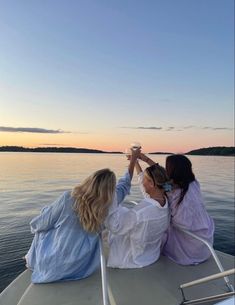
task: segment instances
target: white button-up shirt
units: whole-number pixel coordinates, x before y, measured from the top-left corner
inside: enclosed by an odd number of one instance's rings
[[[166,199],[166,203],[163,207],[155,200],[146,197],[139,202],[139,204],[130,209],[120,205],[115,205],[106,220],[106,227],[109,231],[109,248],[108,267],[125,268],[138,268],[146,266],[153,263],[158,259],[160,255],[161,241],[163,233],[167,230],[169,223],[169,212],[167,198]]]

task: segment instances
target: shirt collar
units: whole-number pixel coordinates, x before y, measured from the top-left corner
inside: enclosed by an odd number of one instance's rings
[[[151,198],[149,197],[144,199],[147,201],[147,202],[154,206],[156,206],[160,208],[164,209],[168,208],[168,200],[166,196],[165,195],[166,204],[163,206],[161,206],[161,205],[158,201]]]

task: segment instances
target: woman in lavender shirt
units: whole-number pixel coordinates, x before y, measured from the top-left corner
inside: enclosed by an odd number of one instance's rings
[[[166,171],[168,175],[172,180],[173,184],[173,191],[169,193],[168,197],[170,206],[171,220],[167,233],[162,246],[162,253],[177,263],[184,265],[189,265],[201,263],[210,257],[210,250],[200,241],[195,239],[176,229],[175,226],[180,227],[189,231],[204,239],[212,245],[213,243],[214,227],[214,223],[212,219],[208,214],[205,208],[199,184],[194,175],[191,162],[186,156],[178,154],[167,156],[166,163]],[[151,165],[156,163],[141,153],[141,159]]]

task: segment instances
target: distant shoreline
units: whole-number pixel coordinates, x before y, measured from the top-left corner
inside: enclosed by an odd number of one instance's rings
[[[27,148],[20,146],[1,146],[0,148],[0,152],[25,152],[56,153],[88,153],[111,154],[123,154],[123,152],[117,151],[113,151],[109,152],[95,149],[82,148],[68,147],[45,147]],[[183,153],[186,155],[213,156],[235,156],[235,147],[229,147],[219,146],[215,147],[202,148]],[[167,155],[174,154],[171,152],[150,152],[147,154],[156,155]]]
[[[212,147],[196,149],[186,153],[188,155],[195,155],[218,156],[235,156],[235,147],[228,147],[222,146],[218,146],[216,147]]]
[[[94,149],[83,148],[65,147],[45,147],[27,148],[19,146],[3,146],[1,147],[0,148],[0,152],[37,152],[44,153],[48,152],[53,153],[91,153],[110,154],[123,154],[122,152],[114,151],[110,152]]]

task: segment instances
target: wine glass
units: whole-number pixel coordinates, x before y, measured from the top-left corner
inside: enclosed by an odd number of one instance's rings
[[[135,150],[139,148],[141,148],[141,144],[138,142],[133,142],[132,144],[131,142],[130,148],[126,148],[125,150],[125,154],[128,160],[130,160],[131,153],[131,149]]]
[[[136,142],[131,143],[131,148],[135,150],[136,149],[141,148],[141,146],[140,142],[134,141]]]

